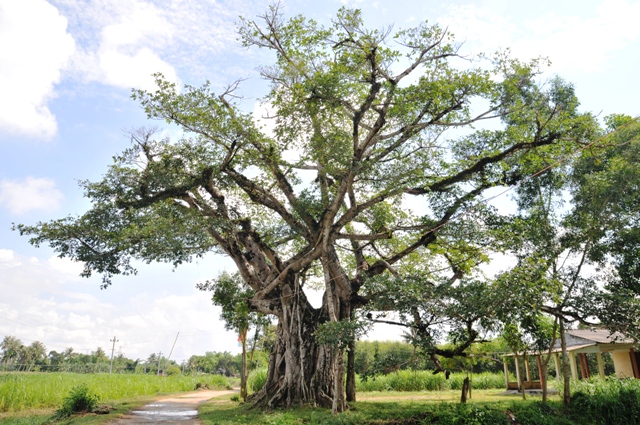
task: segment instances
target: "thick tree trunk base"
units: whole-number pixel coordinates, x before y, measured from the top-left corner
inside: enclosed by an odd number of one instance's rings
[[[331,348],[317,345],[314,335],[318,324],[322,322],[323,310],[312,308],[302,293],[283,296],[282,310],[276,333],[276,341],[270,357],[266,382],[261,390],[251,395],[247,400],[257,407],[271,409],[308,405],[329,408],[333,406],[334,386],[334,366]]]
[[[356,402],[356,388],[355,365],[355,340],[351,340],[349,344],[347,356],[347,371],[346,394],[346,402]]]

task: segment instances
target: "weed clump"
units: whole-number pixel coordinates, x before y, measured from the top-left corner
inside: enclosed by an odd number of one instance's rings
[[[73,387],[70,391],[67,396],[64,397],[62,405],[53,415],[54,419],[59,419],[68,417],[75,413],[88,412],[92,412],[96,407],[99,400],[98,396],[90,392],[86,384],[80,384],[80,385]]]
[[[640,382],[636,379],[620,379],[613,377],[608,377],[605,381],[594,379],[582,381],[573,384],[575,392],[572,396],[571,404],[575,411],[585,414],[592,418],[598,418],[592,422],[598,424],[640,424]]]
[[[248,378],[248,387],[251,391],[253,393],[260,391],[266,382],[267,378],[267,369],[257,369],[252,371]]]

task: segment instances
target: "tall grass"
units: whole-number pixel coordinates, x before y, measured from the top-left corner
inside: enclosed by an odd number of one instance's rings
[[[572,383],[572,408],[588,417],[597,418],[593,423],[600,424],[640,424],[640,380],[634,379],[619,379],[611,376],[604,380],[593,378]]]
[[[358,380],[357,385],[357,390],[365,392],[370,391],[425,391],[456,390],[462,388],[463,380],[467,375],[464,373],[452,373],[448,379],[441,373],[435,375],[429,371],[412,371],[406,370],[381,376],[365,381]],[[505,382],[503,374],[486,372],[471,375],[472,389],[491,389],[504,388]]]
[[[249,375],[248,380],[248,389],[250,393],[254,393],[259,391],[264,385],[266,381],[267,377],[267,372],[268,372],[266,368],[259,368],[261,369],[256,369],[252,371]]]
[[[448,381],[442,372],[436,375],[429,371],[416,371],[403,370],[386,375],[378,376],[374,379],[368,379],[367,381],[357,380],[357,391],[366,392],[379,391],[428,391],[457,390],[462,388],[464,378],[468,375],[464,373],[455,373],[451,374]],[[505,387],[504,374],[484,372],[484,373],[470,375],[473,389],[497,389]],[[248,387],[251,392],[256,392],[260,390],[266,381],[267,369],[258,369],[251,372],[248,379]],[[516,379],[511,376],[511,380]]]
[[[15,411],[26,409],[37,408],[58,407],[62,402],[64,397],[72,388],[82,384],[86,385],[90,391],[104,401],[130,398],[161,393],[188,391],[194,390],[198,386],[205,386],[209,388],[225,388],[229,386],[228,378],[218,375],[178,376],[165,377],[153,375],[125,374],[95,374],[53,373],[0,373],[0,412]]]

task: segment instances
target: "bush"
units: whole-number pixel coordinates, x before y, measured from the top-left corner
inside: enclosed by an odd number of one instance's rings
[[[530,402],[514,402],[509,410],[516,418],[518,423],[522,425],[572,425],[575,423],[565,416],[565,412],[563,407],[560,403],[554,402],[543,403],[537,400]]]
[[[440,425],[501,425],[499,424],[509,425],[509,421],[505,413],[498,409],[488,406],[461,404],[456,405],[450,404],[440,408],[437,416],[436,423]]]
[[[180,367],[175,365],[171,365],[166,369],[166,373],[168,376],[172,376],[181,375],[182,373],[182,371]]]
[[[573,391],[571,406],[576,413],[595,419],[596,424],[640,424],[640,382],[636,379],[619,379],[612,376],[603,381],[596,378],[584,381],[580,381],[573,384]]]
[[[378,376],[374,378],[370,378],[365,381],[361,380],[357,383],[357,391],[425,391],[458,390],[462,388],[462,382],[467,375],[464,373],[453,373],[447,381],[443,373],[435,374],[429,371],[413,371],[405,370],[386,375]],[[472,389],[495,389],[504,388],[504,377],[502,374],[485,372],[480,374],[473,374],[471,378]]]
[[[266,382],[267,376],[267,369],[256,369],[249,374],[248,380],[247,387],[249,391],[254,393],[260,391]]]
[[[68,395],[64,397],[62,406],[54,413],[54,418],[64,418],[76,413],[85,412],[91,412],[96,407],[99,400],[98,396],[90,392],[86,384],[81,384],[71,389]]]

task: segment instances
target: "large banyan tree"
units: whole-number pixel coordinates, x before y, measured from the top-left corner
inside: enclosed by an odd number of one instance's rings
[[[365,28],[358,10],[342,9],[327,28],[301,17],[285,20],[276,6],[257,21],[241,20],[238,32],[245,47],[269,49],[275,61],[258,69],[271,86],[263,101],[269,108],[272,128],[264,129],[243,108],[235,94],[240,83],[233,83],[223,93],[214,94],[208,85],[178,89],[158,75],[156,92],[133,92],[150,119],[164,120],[185,130],[180,140],[156,139],[151,131],[134,132],[132,147],[118,156],[101,181],[81,183],[93,207],[82,215],[18,228],[21,233],[32,235],[32,244],[48,243],[61,255],[85,263],[84,274],[102,273],[106,286],[113,275],[133,273],[132,259],[180,263],[211,252],[229,256],[254,294],[248,302],[252,310],[277,318],[277,340],[271,356],[266,384],[253,400],[276,407],[307,403],[344,409],[343,344],[356,327],[348,325],[355,312],[375,298],[379,309],[394,309],[394,297],[384,297],[390,290],[397,296],[406,281],[418,299],[444,285],[453,286],[472,267],[482,260],[485,240],[479,236],[492,210],[479,201],[485,189],[514,184],[588,136],[592,121],[589,115],[579,115],[572,87],[558,79],[538,84],[539,61],[524,63],[501,54],[475,63],[461,57],[452,36],[442,28],[426,24],[396,32]],[[315,308],[308,302],[305,285],[311,278],[323,283],[322,307]],[[318,326],[334,323],[327,334],[317,339]],[[424,333],[427,326],[417,313],[414,324]],[[471,325],[466,329],[468,339],[476,336]],[[411,306],[402,306],[410,317]]]

